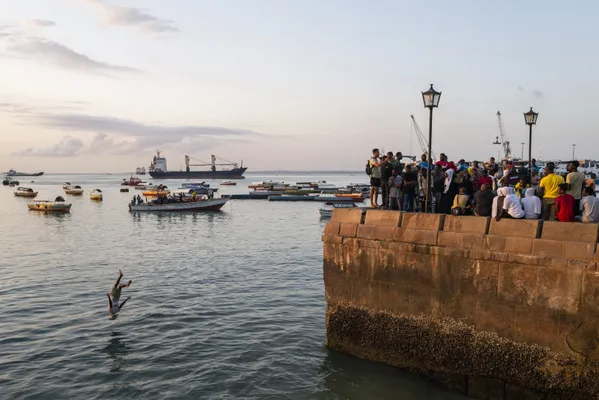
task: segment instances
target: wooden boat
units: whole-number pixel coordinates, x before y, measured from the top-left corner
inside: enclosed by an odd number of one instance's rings
[[[362,194],[363,193],[336,193],[334,196],[338,198],[359,198],[363,197]]]
[[[102,201],[103,199],[103,194],[101,190],[100,189],[96,189],[90,193],[90,199],[93,200],[98,201]]]
[[[128,193],[129,192],[129,188],[120,188],[120,192]]]
[[[44,200],[35,200],[29,203],[28,206],[29,210],[37,211],[50,212],[65,213],[69,213],[72,205],[69,203],[65,203],[64,198],[58,196],[54,201]]]
[[[14,196],[20,197],[35,198],[38,194],[39,193],[30,188],[20,187],[14,192]]]
[[[323,218],[330,218],[332,215],[332,213],[335,208],[357,208],[356,204],[354,203],[326,203],[320,210],[319,208],[320,217]]]
[[[315,197],[314,201],[329,202],[341,203],[350,202],[364,202],[365,198],[361,197],[337,197],[329,195],[320,195]]]
[[[224,186],[236,186],[237,183],[233,181],[223,181],[219,183],[221,184],[219,185]]]
[[[160,204],[154,201],[141,204],[129,204],[129,212],[174,212],[197,211],[218,211],[226,204],[229,199],[227,198],[218,198],[216,199],[200,199],[196,201],[171,202]]]
[[[70,187],[67,189],[65,189],[65,193],[67,194],[74,195],[81,195],[85,192],[84,191],[81,187],[77,185],[78,186]]]

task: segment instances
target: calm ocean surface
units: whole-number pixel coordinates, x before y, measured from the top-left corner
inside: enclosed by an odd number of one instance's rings
[[[13,197],[14,188],[0,187],[0,242],[3,250],[0,260],[0,399],[214,399],[461,399],[410,373],[330,351],[325,347],[325,314],[321,236],[324,225],[317,211],[321,204],[231,200],[220,213],[152,214],[130,214],[126,206],[136,190],[119,194],[119,183],[126,175],[108,175],[53,175],[20,178],[21,184],[39,191],[38,199],[52,199],[60,194],[73,204],[71,215],[47,215],[27,210],[27,199]],[[220,188],[225,193],[246,193],[249,182],[276,179],[291,183],[301,180],[326,180],[333,183],[367,182],[365,174],[322,176],[297,175],[261,176],[249,174],[237,187]],[[120,267],[125,274],[123,282],[133,279],[132,287],[123,290],[122,299],[132,296],[115,321],[108,320],[106,292],[110,290]],[[64,196],[61,184],[65,181],[81,185],[86,191],[82,197]],[[97,188],[104,190],[104,203],[90,202],[89,191]],[[182,181],[163,181],[173,190]]]

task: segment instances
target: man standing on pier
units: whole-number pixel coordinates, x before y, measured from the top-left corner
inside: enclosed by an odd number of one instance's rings
[[[369,161],[370,173],[370,203],[371,207],[378,207],[378,191],[381,184],[381,171],[380,169],[381,163],[379,159],[379,149],[374,148],[372,152],[372,156]]]
[[[559,195],[559,185],[565,183],[564,179],[559,175],[554,174],[555,169],[555,165],[552,161],[546,164],[545,171],[545,177],[542,178],[539,184],[539,193],[543,200],[543,220],[556,220],[556,211],[555,207],[556,199]]]
[[[382,206],[385,208],[389,208],[389,198],[390,188],[389,184],[393,169],[393,159],[394,157],[392,152],[388,152],[384,160],[381,160],[380,168],[381,170],[381,184]]]

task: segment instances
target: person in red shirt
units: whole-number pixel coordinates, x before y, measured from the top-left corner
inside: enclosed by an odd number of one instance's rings
[[[567,189],[567,184],[559,184],[559,195],[556,199],[555,208],[556,206],[556,219],[561,222],[573,222],[575,219],[575,200],[573,196],[566,193]]]
[[[482,172],[482,177],[481,175],[478,179],[478,184],[481,188],[483,184],[488,184],[491,189],[493,186],[493,179],[489,176],[489,172],[487,169],[483,169]]]

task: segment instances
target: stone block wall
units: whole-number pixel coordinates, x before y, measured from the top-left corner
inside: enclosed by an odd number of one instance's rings
[[[424,373],[461,392],[475,397],[504,399],[531,398],[598,398],[599,392],[599,283],[597,240],[599,230],[596,224],[564,223],[503,219],[498,222],[485,217],[456,216],[369,210],[363,216],[360,210],[335,209],[323,235],[325,296],[327,301],[327,346],[360,357]]]

